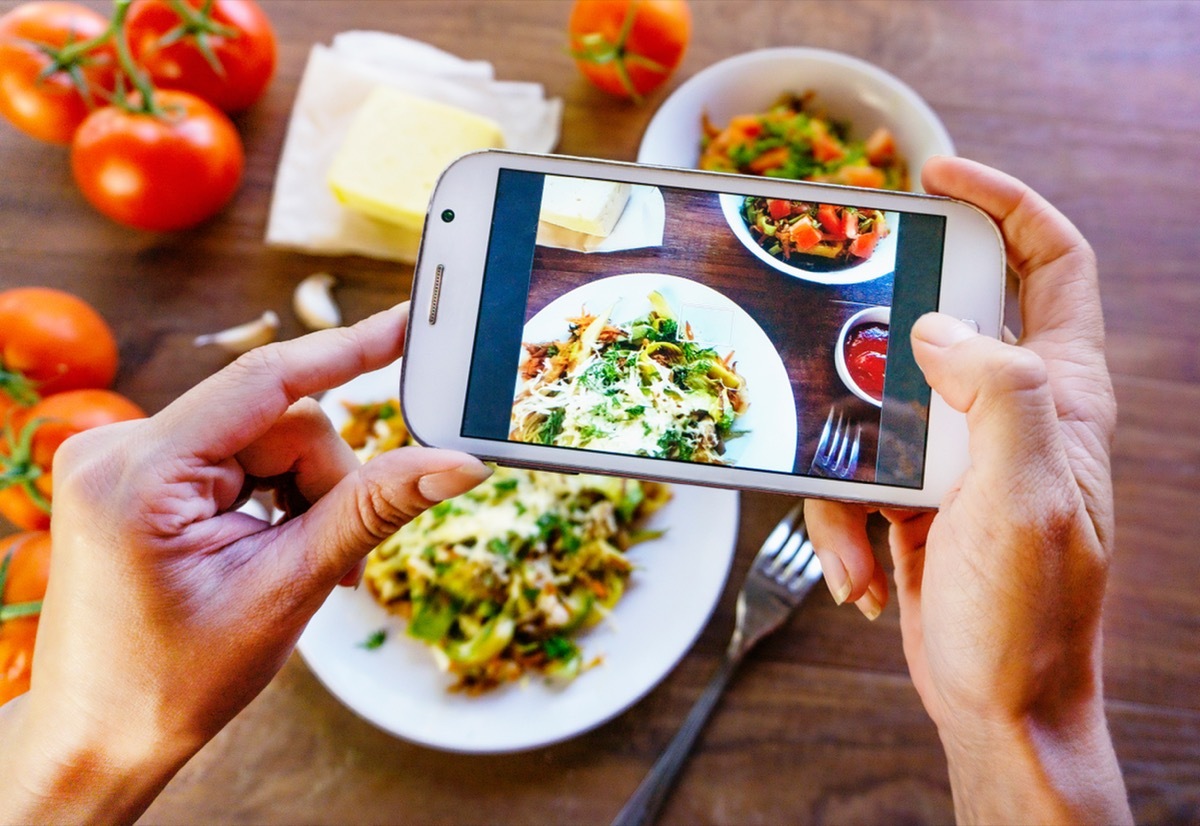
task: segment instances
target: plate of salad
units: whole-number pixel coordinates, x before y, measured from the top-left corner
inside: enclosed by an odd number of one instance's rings
[[[725,294],[693,280],[661,273],[632,273],[597,279],[565,293],[537,312],[525,326],[510,438],[584,449],[785,472],[793,470],[797,436],[797,404],[788,374],[776,347],[754,319]]]
[[[502,753],[537,748],[584,733],[628,708],[661,681],[687,652],[706,623],[726,582],[736,539],[738,499],[736,492],[584,475],[573,476],[498,467],[495,475],[471,492],[431,508],[371,553],[362,588],[336,588],[302,634],[297,649],[322,683],[356,714],[398,737],[438,749],[475,753]],[[397,398],[399,363],[364,375],[326,394],[320,402],[333,423],[363,459],[409,442]]]

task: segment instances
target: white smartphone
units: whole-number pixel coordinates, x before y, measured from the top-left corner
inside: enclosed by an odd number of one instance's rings
[[[989,337],[1000,335],[1006,263],[1002,238],[996,225],[976,207],[946,198],[604,161],[492,151],[462,157],[444,172],[432,197],[415,272],[401,390],[403,413],[414,438],[426,445],[459,449],[502,464],[570,472],[584,471],[910,507],[933,507],[967,466],[966,422],[929,388],[911,353],[910,330],[919,315],[935,309],[968,321]]]

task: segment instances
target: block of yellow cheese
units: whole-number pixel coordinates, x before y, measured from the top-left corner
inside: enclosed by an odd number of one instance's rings
[[[546,176],[545,180],[539,217],[541,221],[591,236],[606,237],[611,233],[624,210],[631,196],[631,187],[627,184],[594,179],[554,176]]]
[[[420,233],[436,180],[450,163],[462,155],[475,150],[504,147],[503,135],[497,124],[476,114],[441,103],[420,98],[389,87],[378,87],[371,92],[352,122],[347,135],[330,166],[328,183],[336,198],[347,207]]]

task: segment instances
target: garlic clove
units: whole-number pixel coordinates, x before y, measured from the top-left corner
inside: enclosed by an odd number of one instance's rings
[[[199,347],[210,345],[216,345],[231,353],[243,353],[274,340],[280,325],[280,319],[274,311],[267,310],[258,319],[218,332],[197,336],[194,340],[194,346]]]
[[[340,311],[332,295],[332,290],[337,282],[332,275],[322,272],[308,276],[298,284],[293,294],[293,308],[296,315],[307,328],[315,330],[324,329],[340,326],[342,322]]]

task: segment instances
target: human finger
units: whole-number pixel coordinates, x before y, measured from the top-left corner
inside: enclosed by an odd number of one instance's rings
[[[1094,254],[1079,230],[1047,200],[1018,179],[979,163],[960,158],[937,157],[927,162],[921,173],[926,191],[967,201],[986,211],[1001,227],[1007,243],[1010,264],[1022,280],[1021,301],[1024,339],[1049,337],[1060,342],[1085,343],[1094,351],[1104,350],[1102,314]]]
[[[337,432],[317,402],[309,398],[302,398],[294,404],[259,438],[236,454],[236,458],[248,475],[262,478],[289,475],[300,494],[310,504],[321,498],[348,474],[359,467],[360,463],[353,451]]]
[[[408,304],[403,304],[348,327],[319,331],[297,339],[256,348],[181,396],[150,421],[167,437],[163,440],[181,457],[194,456],[214,463],[237,453],[265,434],[291,405],[303,397],[341,384],[359,374],[388,365],[402,354]]]
[[[893,562],[893,574],[898,600],[902,610],[907,600],[915,603],[919,600],[923,580],[925,557],[925,547],[930,527],[937,514],[932,511],[906,511],[883,509],[880,514],[889,522],[889,544]]]
[[[876,564],[867,587],[859,598],[854,603],[868,620],[873,621],[879,617],[887,603],[888,597],[888,589],[886,573],[881,565]]]
[[[413,447],[406,447],[380,454],[345,477],[301,516],[281,526],[274,541],[281,547],[296,548],[307,557],[302,569],[310,580],[297,593],[315,593],[342,580],[367,553],[430,506],[465,492],[491,475],[492,470],[473,456],[455,451]]]
[[[941,313],[928,313],[917,320],[912,331],[913,354],[931,387],[941,395],[951,407],[967,416],[972,471],[988,476],[993,483],[1006,485],[997,494],[1019,484],[1032,470],[1050,467],[1056,473],[1067,472],[1054,399],[1050,391],[1046,368],[1039,356],[1026,348],[1010,345],[979,334],[959,320]]]
[[[821,564],[826,584],[837,604],[858,600],[866,591],[871,581],[876,565],[872,547],[866,531],[867,510],[864,506],[807,498],[804,508],[805,521],[814,550]]]

